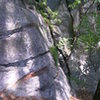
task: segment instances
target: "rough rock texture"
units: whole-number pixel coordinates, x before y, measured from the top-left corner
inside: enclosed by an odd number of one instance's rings
[[[72,10],[71,9],[69,13],[69,11],[66,3],[66,0],[61,0],[60,4],[58,8],[59,15],[58,19],[59,17],[61,21],[61,25],[60,23],[59,27],[61,31],[61,36],[64,37],[71,37],[72,39],[73,33],[73,28],[74,26],[74,31],[78,32],[76,31],[78,30],[76,30],[80,22],[79,15],[79,10],[80,9],[76,8]],[[70,0],[69,2],[69,3],[73,1]]]
[[[47,38],[49,34],[49,38],[50,36],[48,29],[43,22],[42,17],[34,10],[25,9],[24,6],[20,0],[1,0],[0,3],[0,54],[0,91],[6,93],[4,94],[8,94],[12,93],[17,96],[28,97],[28,96],[32,96],[44,98],[44,100],[69,100],[71,94],[70,93],[70,88],[65,76],[61,68],[57,68],[55,67],[53,59],[48,49],[52,42],[52,40]],[[38,71],[42,70],[43,68],[47,69],[42,71],[44,72],[39,73]],[[34,77],[32,77],[30,73],[35,73]],[[27,78],[23,76],[28,75]],[[19,80],[23,77],[22,81]]]
[[[58,9],[59,5],[60,5],[60,1],[62,0],[47,0],[47,3],[48,5],[53,11]]]
[[[99,49],[94,48],[96,49],[95,50],[93,49],[94,50],[84,51],[87,49],[84,49],[85,45],[81,46],[80,46],[77,48],[76,49],[71,58],[69,62],[70,67],[72,75],[71,81],[72,79],[73,88],[77,89],[76,90],[80,88],[84,90],[89,91],[93,93],[94,93],[98,82],[100,78],[100,53]],[[96,16],[95,18],[93,13],[96,12],[96,6],[95,4],[91,6],[90,10],[88,10],[87,15],[88,19],[88,23],[85,24],[89,24],[89,26],[94,34],[98,33],[96,31]],[[83,8],[83,12],[81,13],[84,13],[86,11],[93,1],[89,1],[91,2],[86,3]],[[87,33],[87,34],[89,33],[88,30],[86,30],[83,26],[81,29],[82,34],[83,33]]]
[[[69,65],[71,72],[71,78],[70,78],[72,82],[70,83],[72,83],[72,87],[76,90],[81,89],[84,91],[88,91],[94,93],[99,79],[100,79],[100,51],[98,50],[94,50],[90,52],[92,53],[88,53],[91,51],[88,52],[85,52],[85,51],[84,47],[80,46],[79,48],[76,48],[75,52],[74,52],[69,61]],[[65,0],[62,0],[60,4],[60,6],[58,3],[59,18],[60,18],[62,22],[59,27],[60,31],[58,31],[59,35],[63,37],[69,37],[72,33],[72,26],[71,21],[72,21],[69,14]],[[92,30],[92,31],[96,33],[95,26],[95,22],[97,21],[93,18],[95,17],[89,13],[93,12],[92,13],[96,10],[96,8],[94,4],[88,12],[87,11],[90,26]],[[77,32],[77,27],[79,24],[80,23],[79,18],[79,9],[74,9],[76,10],[72,10],[72,14],[74,18],[74,26],[76,29],[75,31]],[[82,13],[84,13],[88,8],[90,4],[91,6],[91,0],[90,2],[85,5],[84,5]],[[81,29],[82,33],[87,32],[89,31],[83,31],[83,29]]]
[[[66,1],[64,0],[62,0],[58,9],[59,13],[59,17],[61,21],[61,23],[59,27],[61,31],[62,35],[61,33],[61,36],[66,37],[68,37],[72,35],[72,20],[69,13],[67,8]]]
[[[74,54],[72,55],[70,61],[69,59],[70,70],[71,68],[71,73],[72,77],[71,75],[72,84],[73,86],[72,87],[76,90],[81,89],[86,91],[90,91],[90,92],[94,93],[99,79],[100,79],[100,68],[99,64],[100,66],[100,60],[99,62],[100,56],[100,52],[99,50],[95,51],[96,50],[89,51],[89,53],[84,51],[84,48],[83,51],[81,46],[81,49],[79,49],[75,50]]]

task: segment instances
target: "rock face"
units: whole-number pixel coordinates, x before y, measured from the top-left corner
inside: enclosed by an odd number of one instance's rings
[[[72,82],[72,87],[76,90],[81,89],[94,93],[99,79],[100,79],[100,60],[99,62],[100,56],[100,51],[98,50],[94,50],[87,52],[84,51],[84,47],[79,46],[81,47],[77,48],[71,57],[69,61],[69,65],[71,72],[71,78],[70,78]],[[61,37],[69,37],[72,33],[73,35],[72,30],[72,21],[69,13],[67,7],[65,0],[61,0],[60,5],[55,5],[59,8],[57,9],[59,12],[59,18],[60,18],[62,22],[59,27],[59,28],[61,32],[57,32],[59,33]],[[95,12],[96,8],[95,10],[95,3],[90,10],[89,10],[87,14],[88,16],[88,20],[91,28],[94,33],[96,33],[95,27],[96,23],[96,20],[94,19],[94,15],[90,14],[94,12]],[[79,10],[78,8],[74,10],[72,10],[72,14],[74,18],[74,24],[73,22],[75,29],[76,33],[77,32],[77,28],[80,22],[79,14]],[[84,5],[82,13],[84,13],[87,9],[91,3],[93,1],[88,2],[88,3]],[[84,29],[84,28],[79,31],[81,31],[84,33],[88,32],[87,30],[83,31]],[[72,0],[68,0],[70,1]],[[55,10],[54,8],[53,10]]]
[[[69,100],[71,94],[70,93],[70,87],[63,72],[61,68],[56,68],[52,57],[49,51],[50,41],[52,44],[52,40],[48,39],[48,35],[50,36],[47,26],[43,22],[42,17],[34,10],[25,9],[24,5],[22,4],[21,0],[1,0],[0,3],[0,54],[0,91],[3,92],[8,95],[12,93],[16,96],[25,97],[34,96],[39,98],[45,98],[42,100]],[[42,99],[37,99],[40,100]]]
[[[58,9],[59,13],[59,17],[61,21],[61,23],[59,27],[61,31],[62,34],[60,34],[64,37],[69,37],[73,34],[72,31],[72,20],[69,13],[66,3],[66,0],[62,0]]]
[[[76,90],[81,89],[85,89],[83,90],[89,91],[93,93],[95,93],[96,88],[98,81],[100,78],[100,68],[99,64],[100,66],[100,60],[99,62],[100,56],[100,51],[94,51],[96,50],[89,51],[89,53],[84,51],[84,48],[82,51],[82,47],[78,50],[79,49],[75,50],[75,51],[70,60],[69,59],[69,64],[71,71],[72,76],[71,78],[73,86],[74,89]]]
[[[53,10],[57,10],[60,4],[60,1],[62,0],[47,0],[47,3],[49,7]]]
[[[98,82],[100,78],[100,60],[99,62],[100,57],[100,53],[99,49],[96,48],[88,51],[89,52],[85,51],[87,49],[84,49],[85,45],[83,46],[78,46],[78,47],[73,54],[69,62],[70,67],[72,75],[71,81],[72,79],[73,88],[77,89],[76,90],[81,88],[82,89],[83,89],[90,92],[95,93],[96,87]],[[96,5],[94,5],[96,4],[92,5],[91,9],[88,10],[87,15],[87,20],[91,31],[95,34],[97,34],[96,26],[96,22],[97,18],[96,20],[97,17],[92,14],[95,12],[96,12]],[[87,3],[83,6],[83,10],[82,14],[83,13],[87,10],[90,5],[92,1],[91,1]],[[79,30],[81,30],[81,33],[87,33],[87,34],[90,32],[86,30],[88,29],[83,27]]]

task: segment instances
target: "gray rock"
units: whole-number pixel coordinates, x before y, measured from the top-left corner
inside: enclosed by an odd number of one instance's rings
[[[62,0],[58,10],[59,12],[59,17],[61,21],[61,24],[59,26],[60,29],[62,34],[60,35],[63,37],[69,37],[73,34],[72,31],[72,20],[69,13],[67,8],[66,1],[64,0]]]
[[[71,95],[70,91],[70,87],[66,78],[61,68],[57,68],[56,69],[55,64],[50,52],[47,50],[49,50],[49,46],[52,45],[52,40],[48,39],[49,32],[47,27],[43,20],[43,19],[35,10],[31,10],[27,9],[20,5],[24,5],[18,0],[1,0],[0,3],[0,53],[0,92],[4,92],[7,94],[13,93],[14,95],[19,96],[25,97],[34,96],[43,97],[44,99],[53,100],[69,100],[69,99]],[[43,68],[47,69],[42,71],[41,73],[37,74],[33,77],[27,78],[25,80],[23,77],[28,74],[32,72],[37,72],[43,69]],[[19,81],[20,79],[24,79],[23,80]],[[47,33],[48,35],[46,35],[46,31]],[[47,44],[49,43],[50,45]]]
[[[100,78],[100,72],[99,68],[100,70],[99,62],[100,64],[99,58],[100,60],[99,56],[100,58],[100,52],[98,51],[93,50],[92,53],[93,54],[87,53],[89,52],[82,51],[82,46],[81,49],[77,50],[79,49],[76,50],[69,61],[69,65],[71,70],[71,75],[72,75],[71,79],[72,83],[72,87],[76,90],[81,89],[85,89],[87,91],[91,91],[89,92],[95,93],[95,91],[98,81]]]
[[[80,47],[76,49],[71,57],[71,59],[69,61],[69,67],[71,71],[71,78],[72,88],[76,90],[81,89],[87,89],[85,90],[90,91],[94,93],[96,88],[96,86],[100,77],[100,69],[99,62],[100,64],[99,58],[100,60],[99,56],[100,56],[99,50],[94,50],[91,55],[91,57],[89,53],[90,52],[86,52],[85,53],[84,48],[85,47],[79,46]],[[62,22],[60,26],[59,27],[61,31],[60,34],[61,32],[60,36],[64,37],[68,37],[71,36],[72,32],[72,26],[71,21],[72,21],[69,14],[68,10],[66,6],[65,0],[62,0],[61,5],[60,5],[58,10],[59,12],[59,18],[60,18]],[[72,14],[74,18],[74,28],[76,29],[74,29],[77,33],[78,26],[80,22],[79,13],[79,8],[75,8],[77,9],[72,10]],[[91,27],[94,24],[95,27],[95,18],[94,20],[93,16],[89,15],[90,13],[95,11],[95,5],[93,5],[93,8],[88,12],[88,16],[90,20],[90,22],[89,20]],[[87,4],[86,6],[87,8],[84,7],[84,9],[83,13],[85,12],[89,5]],[[89,4],[91,3],[90,1]],[[81,31],[83,30],[82,28]],[[93,31],[95,31],[94,29]]]
[[[57,10],[60,4],[60,1],[62,0],[47,0],[47,5],[53,10]]]

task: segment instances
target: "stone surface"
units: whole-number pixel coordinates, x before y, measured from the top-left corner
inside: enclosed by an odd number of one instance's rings
[[[100,77],[100,68],[99,63],[100,63],[99,59],[100,54],[99,50],[95,51],[97,50],[92,51],[92,52],[91,56],[89,52],[85,52],[84,47],[80,46],[79,48],[76,48],[75,52],[74,52],[69,61],[69,65],[71,72],[72,75],[70,79],[71,79],[72,87],[76,90],[81,89],[85,89],[83,90],[89,91],[93,93],[95,92],[96,86]],[[58,32],[61,33],[60,36],[65,37],[69,37],[72,33],[72,28],[71,19],[68,11],[66,5],[65,0],[62,0],[61,5],[60,5],[58,10],[59,12],[59,19],[60,17],[62,22],[61,25],[59,27],[61,31],[62,32]],[[77,8],[73,10],[72,9],[72,14],[74,18],[74,26],[76,33],[77,31],[77,26],[78,26],[80,22],[79,13],[79,9]],[[91,20],[89,21],[91,26],[95,27],[95,21],[94,17],[90,13],[95,11],[96,9],[95,10],[95,5],[93,5],[93,7],[89,10],[88,14],[88,18]],[[81,13],[84,13],[91,3],[92,2],[90,2],[85,5],[84,4],[84,9],[82,10],[85,10]],[[94,30],[93,30],[94,32],[96,31]],[[83,30],[82,28],[81,31]],[[85,30],[84,32],[86,32]],[[66,48],[68,48],[67,46]]]
[[[20,0],[1,0],[0,3],[0,54],[0,91],[3,92],[8,95],[13,93],[16,96],[28,97],[31,96],[41,98],[43,98],[47,100],[69,100],[69,99],[71,95],[70,91],[70,87],[66,78],[61,68],[56,68],[52,57],[49,51],[48,51],[51,44],[52,46],[52,39],[48,39],[49,36],[50,38],[50,32],[48,28],[44,22],[42,17],[34,10],[30,10],[25,8]],[[35,76],[34,77],[30,76],[24,80],[20,81],[19,80],[26,75],[31,73],[32,72],[36,72],[40,70],[45,67],[48,69]]]
[[[100,64],[99,58],[100,60],[99,56],[100,58],[100,52],[98,51],[92,51],[92,53],[91,54],[87,52],[83,51],[84,49],[82,51],[82,46],[81,49],[77,49],[71,57],[70,61],[69,59],[69,65],[71,70],[72,78],[71,76],[72,84],[74,86],[72,86],[75,90],[82,89],[90,92],[95,93],[96,86],[100,77],[100,69],[99,62]]]
[[[46,51],[47,50],[48,50],[46,46],[46,44],[43,39],[38,29],[34,27],[30,27],[30,28],[23,29],[23,30],[24,31],[15,33],[8,38],[0,40],[0,57],[2,57],[2,59],[0,59],[0,64],[6,64],[19,61],[20,60],[28,59],[28,58],[37,56],[37,55]],[[40,39],[38,40],[40,41],[36,42],[38,38]]]
[[[59,13],[59,17],[61,21],[61,24],[59,26],[60,29],[62,34],[61,35],[61,36],[66,37],[70,37],[72,34],[72,20],[69,13],[67,8],[66,1],[64,0],[62,0],[58,9]]]
[[[0,4],[1,5],[0,8],[0,13],[2,13],[2,15],[0,17],[0,35],[2,35],[2,34],[7,32],[5,31],[12,30],[13,30],[27,24],[32,23],[36,25],[37,23],[38,25],[38,20],[37,22],[38,19],[36,15],[31,13],[30,11],[27,11],[27,9],[22,8],[24,7],[18,7],[18,5],[11,0],[7,1],[9,2],[5,1],[1,1]],[[34,18],[29,18],[32,17]],[[20,13],[20,17],[19,15]]]
[[[60,4],[60,1],[62,0],[47,0],[47,5],[53,10],[57,10]]]
[[[71,72],[71,78],[72,88],[76,90],[83,89],[84,91],[88,91],[89,92],[94,93],[99,79],[100,79],[100,60],[99,62],[100,56],[100,51],[98,50],[93,50],[91,54],[89,53],[90,51],[89,52],[85,52],[84,46],[79,46],[81,47],[77,48],[76,49],[72,55],[69,61],[69,65]],[[59,28],[61,32],[58,32],[60,36],[64,37],[68,37],[71,36],[72,32],[72,26],[71,21],[72,21],[69,14],[68,9],[67,9],[65,0],[62,0],[58,10],[59,12],[59,18],[60,18],[62,22],[59,27]],[[92,13],[96,11],[95,3],[88,12],[87,14],[88,16],[88,20],[91,28],[94,33],[96,33],[95,26],[96,28],[96,16],[94,19],[94,15],[90,13],[92,12]],[[72,14],[74,19],[74,28],[76,29],[74,29],[77,33],[77,28],[80,22],[79,13],[80,15],[79,8],[75,8],[77,9],[72,10]],[[83,9],[82,13],[84,13],[88,8],[91,3],[91,1],[87,3],[86,3],[83,8],[82,11]],[[79,30],[83,33],[89,32],[87,30],[83,31],[84,29]],[[66,66],[64,69],[64,70],[66,74]],[[68,48],[67,46],[66,48]],[[64,68],[64,65],[63,66]]]

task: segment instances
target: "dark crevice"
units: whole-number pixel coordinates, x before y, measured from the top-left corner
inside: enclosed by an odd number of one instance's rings
[[[25,27],[26,28],[35,26],[34,23],[30,23],[28,24],[27,24],[18,28],[14,29],[15,30],[11,30],[4,32],[0,32],[0,39],[4,39],[9,37],[14,34],[18,32],[19,33],[23,31]],[[1,35],[1,33],[2,33],[2,34]]]
[[[56,46],[56,41],[54,36],[53,33],[52,29],[49,25],[50,32],[54,43],[54,45],[57,49],[58,51],[62,56],[65,63],[66,67],[68,71],[67,75],[70,77],[71,73],[70,74],[70,69],[68,65],[68,61],[66,56],[64,55],[62,50],[58,48],[57,44]]]
[[[73,40],[71,42],[72,45],[75,37],[74,24],[74,20],[73,16],[71,12],[71,8],[69,6],[70,4],[68,0],[66,0],[66,6],[68,10],[71,20],[72,29],[72,33],[71,36],[73,37],[71,37]]]
[[[29,60],[32,60],[37,58],[41,56],[43,56],[51,51],[48,51],[50,50],[46,51],[43,53],[37,55],[33,57],[28,58],[24,60],[21,60],[16,62],[5,64],[0,64],[0,66],[8,67],[11,66],[23,66],[21,65],[25,66]]]

